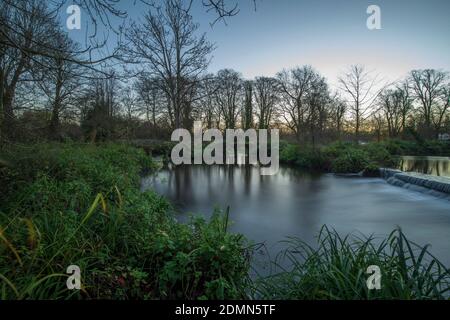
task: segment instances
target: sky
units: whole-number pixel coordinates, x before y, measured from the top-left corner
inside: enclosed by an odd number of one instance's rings
[[[307,64],[311,65],[326,77],[332,85],[338,77],[350,64],[362,64],[375,73],[390,81],[401,79],[412,69],[433,68],[450,71],[450,0],[256,0],[256,10],[253,0],[225,0],[232,4],[238,2],[240,12],[235,16],[211,26],[215,18],[213,14],[207,12],[201,4],[201,0],[195,0],[191,15],[199,25],[199,32],[205,32],[208,39],[216,45],[209,71],[214,72],[224,68],[232,68],[242,73],[243,77],[250,78],[257,76],[273,76],[283,69]],[[381,10],[381,30],[369,30],[365,24],[369,15],[366,11],[369,5],[378,5]],[[128,11],[130,19],[138,19],[145,10],[144,5],[133,5],[134,0],[122,0],[120,6]],[[80,39],[84,30],[68,32],[75,39]]]

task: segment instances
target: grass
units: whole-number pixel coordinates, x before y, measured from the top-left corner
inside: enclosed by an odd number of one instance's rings
[[[279,254],[275,263],[282,271],[274,275],[259,281],[256,287],[257,296],[266,299],[385,299],[448,299],[450,295],[450,272],[445,266],[429,253],[427,246],[421,247],[408,240],[399,227],[395,229],[385,240],[377,241],[372,237],[360,237],[349,235],[342,237],[336,232],[324,226],[321,230],[318,239],[317,247],[313,247],[298,238],[291,238],[285,241],[286,249]],[[378,266],[381,271],[381,290],[369,290],[366,282],[369,276],[366,272],[367,268],[372,265]],[[287,265],[291,266],[287,269],[283,266]]]
[[[139,186],[141,169],[154,166],[142,150],[124,145],[53,145],[10,148],[1,157],[11,164],[0,169],[1,188],[0,231],[0,299],[155,299],[187,298],[192,299],[218,299],[243,297],[247,279],[247,273],[249,266],[245,240],[242,236],[226,233],[223,215],[218,211],[209,222],[195,217],[189,224],[177,224],[171,213],[171,207],[167,200],[151,191],[140,193]],[[82,273],[82,291],[71,291],[66,289],[66,268],[70,265],[78,265]]]

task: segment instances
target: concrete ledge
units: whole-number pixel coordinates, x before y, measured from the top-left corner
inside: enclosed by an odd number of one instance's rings
[[[423,174],[412,172],[404,172],[399,170],[386,168],[380,168],[380,176],[385,179],[389,183],[393,185],[428,194],[441,198],[445,198],[450,200],[450,178],[436,176]]]

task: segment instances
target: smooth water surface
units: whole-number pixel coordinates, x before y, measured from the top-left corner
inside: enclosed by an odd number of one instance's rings
[[[438,176],[442,176],[450,178],[450,157],[443,157],[421,156],[402,156],[399,160],[399,165],[398,169],[408,172],[416,172]]]

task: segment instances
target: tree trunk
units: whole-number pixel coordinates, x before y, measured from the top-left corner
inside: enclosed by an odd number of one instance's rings
[[[60,136],[60,126],[59,113],[60,109],[59,102],[55,102],[52,112],[52,114],[49,127],[49,138],[57,140]]]
[[[13,99],[14,93],[9,90],[7,90],[3,92],[2,102],[3,104],[2,109],[3,107],[2,122],[2,133],[3,139],[8,139],[12,138],[14,132],[15,120],[13,109]]]
[[[94,127],[90,133],[90,143],[94,144],[96,141],[97,133],[97,129],[95,126],[95,129]]]
[[[59,118],[61,106],[61,88],[62,86],[60,82],[59,82],[56,87],[55,92],[55,101],[54,99],[52,114],[50,123],[49,128],[49,137],[50,139],[54,139],[56,140],[60,138],[60,120]]]

